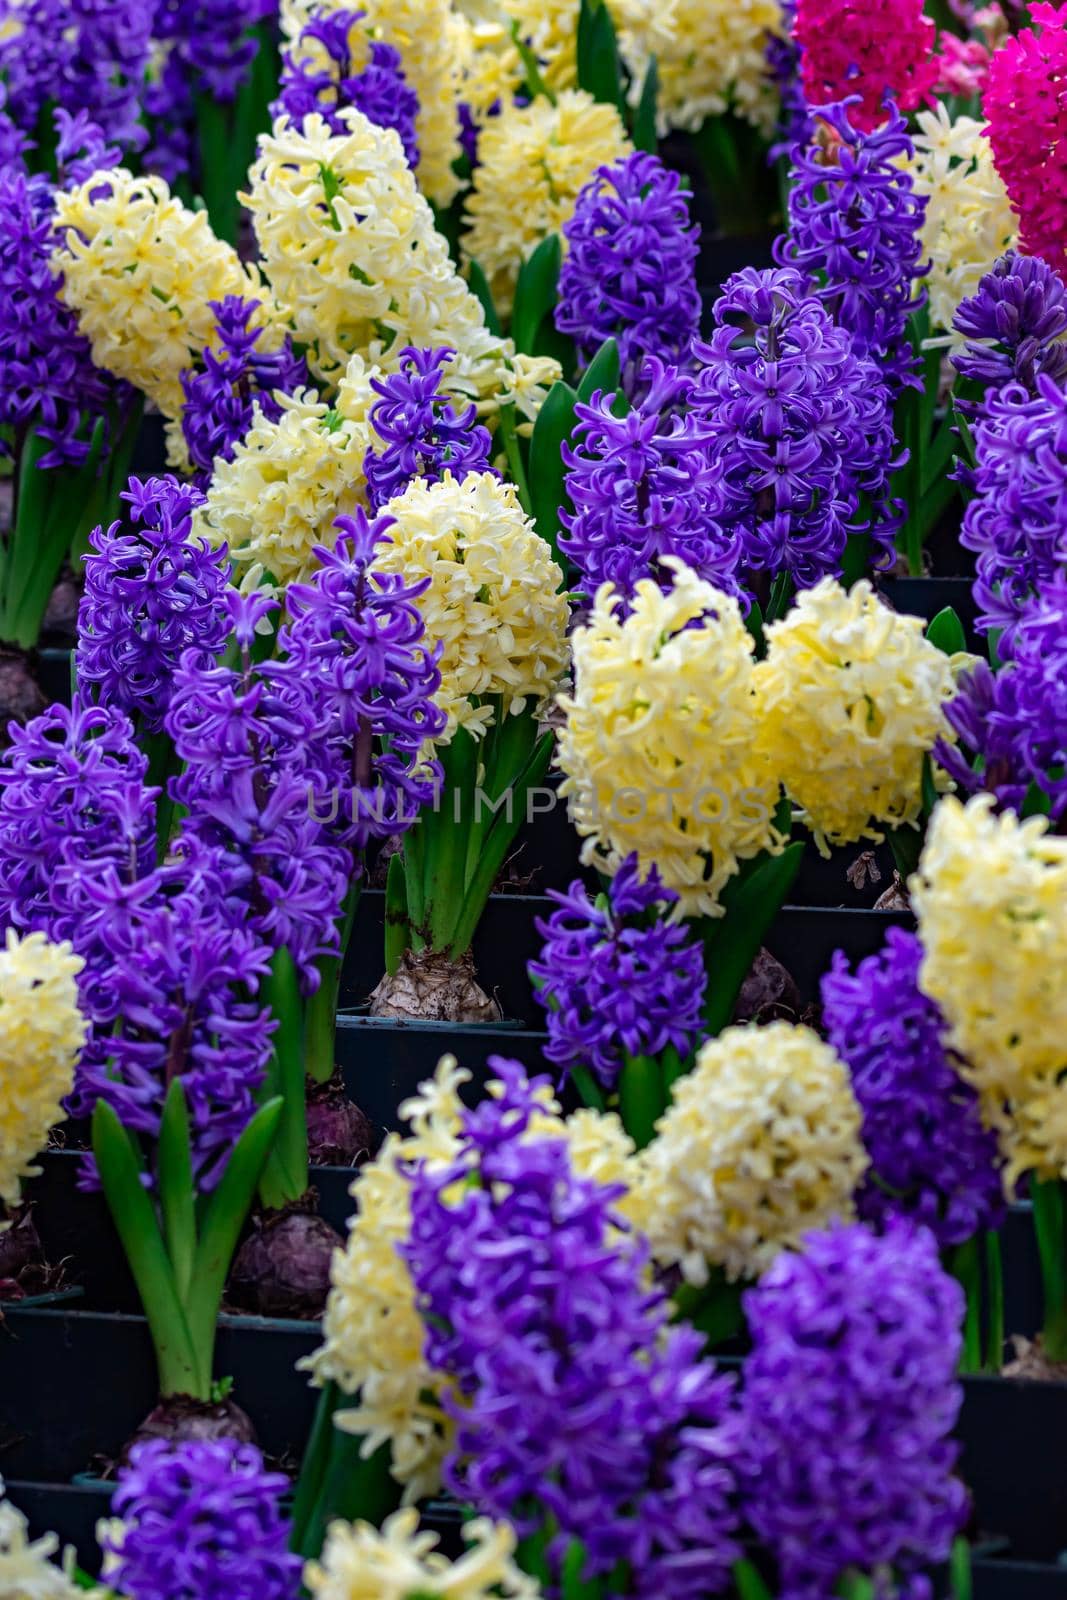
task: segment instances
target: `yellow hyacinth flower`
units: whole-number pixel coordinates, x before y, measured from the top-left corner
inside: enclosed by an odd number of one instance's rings
[[[329,1527],[320,1561],[308,1563],[304,1579],[315,1600],[433,1600],[538,1600],[541,1587],[514,1564],[517,1536],[509,1525],[482,1519],[473,1520],[463,1529],[468,1551],[454,1563],[436,1550],[438,1535],[419,1530],[417,1510],[407,1507],[389,1517],[380,1530],[363,1521],[351,1525],[337,1521]]]

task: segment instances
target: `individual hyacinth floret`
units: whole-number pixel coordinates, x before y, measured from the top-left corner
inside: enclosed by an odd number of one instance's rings
[[[274,397],[275,390],[288,394],[308,388],[310,381],[305,361],[294,353],[288,335],[279,349],[262,350],[263,326],[249,324],[258,309],[256,302],[234,294],[209,305],[217,320],[212,343],[202,351],[202,370],[187,369],[181,375],[184,398],[180,424],[190,460],[203,486],[208,482],[217,457],[231,461],[236,444],[244,438],[252,422],[256,404],[262,418],[273,423],[281,417],[281,407]]]
[[[577,567],[582,589],[592,598],[606,581],[629,600],[639,579],[667,580],[663,557],[673,557],[724,592],[736,593],[740,540],[720,525],[724,501],[719,474],[709,460],[715,432],[713,420],[694,410],[695,381],[691,376],[651,356],[643,365],[640,399],[620,417],[615,410],[616,395],[595,391],[588,404],[578,402],[572,442],[562,445],[562,458],[567,469],[566,492],[575,510],[561,512],[560,548]]]
[[[981,279],[973,295],[961,303],[952,326],[967,343],[952,359],[959,374],[993,390],[1018,382],[1033,396],[1038,375],[1044,373],[1062,387],[1067,378],[1067,293],[1061,274],[1039,257],[1022,256],[1013,250],[1002,255]]]
[[[622,367],[631,382],[638,376],[643,356],[654,355],[666,360],[682,357],[698,327],[701,307],[695,272],[698,244],[678,175],[651,154],[637,150],[611,166],[602,167],[578,195],[573,216],[562,227],[569,250],[560,274],[555,319],[557,330],[574,338],[582,358],[588,362],[607,338],[617,339]]]
[[[441,647],[430,645],[417,603],[431,580],[407,584],[402,573],[381,571],[375,555],[390,542],[390,520],[383,516],[370,523],[362,511],[338,519],[335,546],[317,551],[319,567],[308,585],[292,585],[287,596],[290,621],[278,641],[296,675],[310,683],[319,718],[328,722],[328,737],[336,758],[336,771],[348,779],[343,795],[319,798],[319,815],[330,816],[339,833],[362,849],[371,838],[395,837],[415,820],[421,807],[432,801],[442,780],[440,764],[428,755],[428,745],[443,733],[448,718],[434,700],[441,683],[437,662]]]
[[[549,891],[559,909],[535,925],[544,942],[539,960],[530,966],[531,976],[538,981],[537,998],[546,1010],[546,1059],[566,1072],[588,1066],[607,1089],[613,1088],[627,1057],[654,1056],[671,1047],[684,1060],[700,1036],[706,979],[701,942],[683,925],[661,921],[661,911],[678,897],[663,886],[654,867],[642,883],[634,855],[623,863],[612,882],[607,904],[594,903],[579,880],[567,892]]]
[[[977,1096],[961,1079],[947,1047],[948,1024],[939,1009],[917,986],[923,946],[913,933],[890,928],[883,950],[861,961],[852,972],[844,952],[837,951],[830,971],[822,979],[823,1018],[829,1040],[851,1071],[853,1090],[863,1112],[863,1139],[871,1159],[871,1170],[856,1198],[859,1217],[876,1225],[901,1214],[931,1229],[942,1247],[960,1246],[980,1231],[1000,1227],[1004,1204],[995,1136],[983,1126]]]
[[[442,1400],[456,1424],[455,1446],[445,1465],[445,1480],[455,1493],[514,1523],[520,1536],[546,1531],[548,1567],[557,1575],[573,1539],[584,1545],[583,1577],[605,1577],[626,1562],[631,1576],[629,1592],[643,1600],[700,1600],[724,1590],[737,1552],[732,1461],[739,1448],[729,1383],[702,1354],[703,1337],[687,1326],[667,1326],[667,1300],[647,1287],[647,1245],[622,1231],[614,1207],[620,1191],[575,1174],[564,1138],[526,1136],[542,1102],[517,1064],[499,1063],[502,1092],[462,1119],[458,1159],[442,1171],[417,1171],[413,1178],[411,1239],[406,1251],[426,1319],[428,1360],[453,1380]]]
[[[870,362],[856,355],[850,335],[835,323],[797,271],[746,269],[729,279],[714,307],[715,325],[710,341],[693,347],[700,365],[694,401],[705,437],[709,464],[718,483],[718,518],[727,537],[737,543],[741,568],[787,574],[801,587],[840,572],[848,537],[869,534],[875,564],[890,562],[902,513],[888,501],[889,476],[897,461],[888,393]]]
[[[945,1562],[968,1513],[968,1492],[953,1472],[959,1448],[951,1437],[963,1395],[955,1374],[961,1346],[962,1290],[941,1268],[933,1237],[925,1230],[897,1220],[879,1238],[860,1224],[809,1234],[798,1253],[784,1252],[743,1302],[754,1348],[746,1360],[743,1404],[747,1514],[754,1532],[776,1557],[784,1596],[829,1595],[846,1571],[881,1577],[902,1600],[930,1600],[932,1589],[922,1570]],[[903,1586],[892,1586],[894,1569]]]
[[[675,1082],[672,1104],[657,1124],[656,1137],[646,1152],[642,1183],[646,1227],[657,1263],[679,1268],[687,1282],[703,1286],[717,1268],[731,1281],[758,1278],[784,1249],[795,1248],[808,1229],[853,1216],[853,1192],[869,1164],[860,1135],[860,1113],[845,1066],[833,1050],[808,1027],[777,1021],[765,1027],[731,1027],[701,1046],[694,1070]]]
[[[922,231],[926,202],[916,191],[907,163],[914,153],[906,121],[891,102],[885,126],[865,133],[854,122],[855,106],[849,101],[819,108],[818,118],[832,136],[829,151],[817,134],[806,148],[792,151],[787,232],[776,242],[776,259],[804,275],[842,328],[851,334],[856,353],[870,357],[893,394],[905,383],[917,381],[907,320],[923,301],[914,284],[921,277]]]
[[[347,132],[340,113],[352,106],[377,125],[397,131],[409,166],[415,170],[420,159],[416,125],[419,109],[418,95],[405,78],[401,53],[394,45],[380,39],[368,38],[363,26],[367,14],[355,4],[346,4],[335,10],[312,7],[300,33],[284,50],[279,96],[271,110],[275,116],[283,112],[297,126],[307,114],[321,113],[334,135]]]
[[[469,473],[490,471],[492,440],[489,430],[477,423],[476,405],[450,396],[444,386],[442,369],[456,354],[448,349],[418,349],[409,347],[401,351],[396,371],[370,378],[370,387],[378,398],[369,407],[372,446],[363,461],[370,507],[375,510],[406,489],[413,478],[438,483],[446,469],[460,480]]]
[[[105,1582],[131,1600],[222,1600],[226,1597],[258,1595],[259,1600],[292,1600],[300,1585],[302,1559],[288,1551],[289,1525],[282,1513],[282,1498],[290,1483],[283,1473],[268,1471],[257,1446],[230,1440],[156,1440],[136,1444],[120,1471],[112,1505],[115,1519],[101,1525]]]
[[[980,609],[979,628],[1004,632],[1000,647],[1007,654],[1025,602],[1067,568],[1067,393],[1051,376],[1037,374],[1035,395],[1014,381],[988,394],[973,431],[976,467],[970,478],[973,494],[965,510],[960,536],[961,545],[976,553],[975,598]]]
[[[78,618],[77,674],[82,687],[93,685],[98,698],[134,717],[140,715],[146,732],[159,733],[173,688],[175,674],[186,650],[203,666],[211,664],[227,639],[230,618],[223,598],[230,577],[225,549],[217,552],[191,534],[192,513],[201,498],[195,489],[167,475],[142,481],[132,477],[121,497],[130,504],[132,528],[126,532],[118,521],[89,535],[94,553],[86,558],[84,591]]]
[[[924,14],[922,0],[891,0],[874,10],[859,0],[796,0],[796,36],[801,52],[801,75],[806,98],[811,106],[821,107],[846,95],[859,97],[851,118],[855,127],[869,133],[884,123],[888,115],[887,98],[905,112],[915,110],[930,95],[940,70],[932,54],[938,37],[935,23]]]
[[[939,743],[937,757],[960,788],[968,793],[990,791],[1001,805],[1020,811],[1028,800],[1032,785],[1047,798],[1052,821],[1059,822],[1067,809],[1067,574],[1060,572],[1021,607],[1009,645],[1002,638],[998,647],[1007,660],[996,674],[982,660],[960,678],[955,698],[946,706],[946,717],[960,744]]]

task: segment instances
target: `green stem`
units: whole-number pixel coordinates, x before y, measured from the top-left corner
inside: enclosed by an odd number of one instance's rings
[[[321,1495],[334,1435],[334,1415],[342,1397],[336,1382],[331,1381],[324,1386],[320,1392],[313,1422],[305,1450],[296,1489],[291,1520],[290,1547],[295,1553],[302,1553],[309,1524]]]
[[[499,418],[499,431],[503,441],[510,472],[516,487],[521,505],[528,516],[533,516],[533,506],[516,431],[515,408],[513,404],[500,407]]]
[[[259,1185],[261,1202],[272,1210],[301,1199],[309,1187],[309,1178],[303,1033],[304,1027],[303,1006],[296,969],[289,951],[283,947],[275,953],[265,994],[277,1026],[273,1039],[273,1054],[262,1093],[263,1100],[280,1097],[281,1113],[276,1137],[266,1159]]]
[[[983,1360],[981,1272],[978,1235],[948,1251],[947,1267],[964,1290],[966,1305],[960,1370],[967,1375],[982,1371]]]
[[[360,894],[360,883],[358,878],[349,888],[338,924],[338,955],[323,958],[319,965],[321,984],[305,1005],[305,1067],[308,1078],[320,1083],[328,1082],[335,1070],[336,1015],[344,959],[349,945]]]
[[[1005,1334],[1005,1311],[1002,1248],[999,1234],[989,1230],[985,1236],[985,1260],[988,1297],[988,1316],[986,1334],[986,1370],[994,1374],[1000,1371],[1003,1361]]]
[[[655,1124],[666,1109],[666,1097],[663,1085],[663,1076],[658,1059],[645,1056],[633,1057],[627,1054],[619,1081],[620,1111],[623,1123],[638,1149],[645,1149],[655,1137]]]
[[[1067,1238],[1065,1234],[1064,1184],[1058,1179],[1041,1181],[1035,1178],[1032,1183],[1031,1192],[1044,1289],[1043,1349],[1046,1356],[1052,1362],[1067,1362]]]

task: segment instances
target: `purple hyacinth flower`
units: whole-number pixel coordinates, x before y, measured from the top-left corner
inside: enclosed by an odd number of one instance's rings
[[[321,114],[334,134],[347,132],[342,112],[351,107],[361,112],[371,123],[397,131],[409,166],[415,169],[420,157],[415,123],[419,112],[418,95],[407,82],[398,48],[381,40],[369,40],[369,58],[363,68],[355,69],[350,44],[352,30],[366,14],[354,5],[337,9],[313,8],[308,22],[283,58],[279,97],[272,108],[272,115],[287,114],[297,127],[312,112]],[[311,39],[321,45],[326,62],[300,58]]]
[[[573,443],[562,446],[567,492],[575,511],[561,513],[560,548],[576,565],[585,591],[592,597],[602,583],[610,581],[624,597],[630,598],[639,579],[664,580],[663,556],[676,556],[716,587],[736,595],[739,542],[721,523],[723,502],[718,473],[710,460],[714,424],[696,409],[694,379],[689,375],[649,357],[642,372],[642,398],[621,417],[615,412],[615,395],[595,391],[588,404],[577,403]]]
[[[872,364],[856,353],[851,335],[836,324],[800,274],[789,268],[765,271],[747,268],[729,279],[714,307],[715,329],[709,341],[693,346],[701,365],[694,400],[706,435],[709,464],[718,477],[721,527],[740,545],[740,564],[749,570],[789,574],[798,586],[812,585],[827,575],[839,575],[849,536],[868,533],[877,566],[891,562],[903,509],[888,499],[890,476],[897,464],[890,397]]]
[[[569,247],[560,272],[555,318],[557,330],[574,338],[583,359],[588,362],[607,338],[616,338],[626,389],[631,390],[646,355],[674,361],[684,354],[699,325],[701,302],[694,271],[699,245],[678,176],[653,155],[636,150],[613,165],[601,167],[577,197],[573,215],[563,228]]]
[[[726,1589],[738,1547],[732,1464],[740,1449],[730,1383],[702,1353],[703,1337],[686,1325],[669,1325],[665,1296],[646,1281],[648,1245],[630,1234],[614,1209],[620,1190],[574,1174],[564,1139],[531,1136],[539,1080],[529,1082],[517,1062],[489,1062],[504,1086],[499,1099],[486,1101],[464,1117],[461,1156],[445,1171],[416,1170],[411,1179],[412,1234],[405,1250],[426,1324],[426,1358],[454,1381],[444,1403],[457,1421],[455,1444],[444,1466],[452,1490],[488,1514],[512,1520],[521,1535],[546,1532],[548,1561],[556,1576],[573,1540],[585,1547],[585,1578],[604,1579],[625,1564],[629,1594],[644,1600],[703,1600]]]
[[[90,455],[93,426],[99,417],[107,420],[110,409],[130,392],[93,364],[89,342],[79,331],[77,316],[59,298],[60,279],[54,275],[49,259],[53,243],[53,197],[48,181],[13,168],[0,169],[0,205],[5,221],[0,247],[0,424],[20,435],[32,428],[50,445],[37,464],[41,469],[83,465]],[[0,440],[0,451],[10,454],[10,447]]]
[[[1059,273],[1039,257],[1026,257],[1009,250],[981,280],[974,295],[961,302],[953,322],[954,329],[968,339],[967,347],[952,358],[958,373],[989,388],[1000,388],[1011,382],[1021,383],[1032,395],[1036,393],[1036,377],[1042,372],[1062,386],[1067,376],[1067,290]]]
[[[962,1290],[940,1265],[935,1240],[927,1231],[896,1219],[878,1236],[858,1224],[807,1235],[800,1252],[783,1251],[758,1284],[743,1295],[753,1348],[745,1364],[743,1411],[748,1521],[779,1566],[781,1596],[828,1596],[849,1569],[881,1579],[900,1600],[934,1600],[932,1587],[919,1569],[945,1562],[968,1513],[968,1492],[953,1472],[959,1449],[952,1436],[963,1394],[955,1375],[961,1347]]]
[[[253,29],[276,14],[275,0],[158,0],[154,31],[155,41],[173,44],[186,74],[196,88],[201,88],[215,99],[226,102],[235,100],[247,78],[258,47]]]
[[[1015,381],[990,392],[973,428],[976,467],[970,477],[973,494],[964,514],[959,542],[976,554],[975,598],[981,611],[978,626],[984,630],[1004,630],[999,649],[1009,655],[1020,616],[1029,598],[1049,585],[1067,568],[1067,393],[1046,373],[1037,373],[1035,395]]]
[[[268,1471],[257,1447],[232,1440],[151,1440],[132,1447],[128,1463],[120,1469],[112,1507],[119,1524],[108,1529],[103,1540],[108,1585],[132,1600],[293,1600],[300,1588],[302,1559],[288,1551],[290,1529],[281,1507],[290,1483],[283,1473]]]
[[[210,303],[216,319],[218,348],[207,346],[202,355],[202,371],[188,370],[180,375],[185,399],[181,419],[183,437],[202,486],[208,483],[216,459],[231,460],[236,446],[251,426],[255,404],[268,421],[277,421],[283,409],[275,397],[276,390],[287,394],[311,386],[305,360],[294,353],[288,334],[280,350],[268,353],[257,348],[264,330],[248,326],[257,304],[238,296],[227,296],[223,301]]]
[[[625,860],[612,882],[607,906],[594,903],[582,883],[574,881],[567,892],[549,891],[559,907],[548,919],[537,919],[536,927],[545,943],[538,961],[530,964],[530,974],[539,984],[536,996],[545,1009],[549,1039],[544,1056],[567,1073],[588,1065],[607,1089],[613,1088],[627,1057],[657,1056],[670,1046],[684,1060],[700,1040],[706,981],[702,945],[685,925],[663,921],[662,911],[677,900],[677,894],[663,886],[654,867],[642,883],[635,855]]]
[[[997,647],[1005,662],[996,674],[982,661],[961,676],[955,697],[945,706],[945,714],[959,742],[940,741],[935,752],[938,761],[966,793],[993,792],[1000,805],[1021,811],[1033,786],[1047,798],[1051,818],[1057,824],[1067,812],[1067,574],[1059,573],[1022,605],[1007,642],[1002,637]]]
[[[765,52],[768,75],[778,91],[779,110],[773,143],[768,152],[768,161],[773,163],[783,156],[788,156],[795,146],[808,146],[815,132],[815,121],[804,93],[800,70],[801,48],[795,37],[796,13],[796,0],[781,0],[781,32],[769,35]]]
[[[887,105],[887,122],[868,134],[851,127],[848,102],[817,108],[815,115],[837,135],[830,160],[817,139],[792,150],[787,232],[776,242],[776,260],[801,272],[840,326],[850,332],[857,355],[869,357],[894,394],[904,385],[918,383],[908,327],[909,316],[923,304],[923,295],[914,293],[915,280],[921,276],[921,230],[927,201],[916,194],[910,175],[899,159],[914,153],[905,119],[892,100]]]
[[[455,401],[441,389],[442,370],[455,353],[448,348],[424,349],[409,347],[401,351],[398,371],[370,381],[377,396],[368,413],[371,426],[382,445],[368,450],[363,466],[372,510],[379,510],[416,478],[439,483],[446,470],[459,480],[468,474],[493,470],[490,464],[492,437],[487,429],[476,422],[477,406]]]
[[[34,139],[50,103],[64,107],[72,116],[84,111],[103,130],[107,139],[127,149],[138,150],[145,140],[140,120],[141,90],[149,58],[156,7],[154,0],[6,0],[0,7],[0,22],[15,23],[0,40],[0,73],[7,87],[7,112],[22,133]]]
[[[94,684],[98,698],[140,718],[148,733],[160,732],[173,688],[175,673],[186,652],[192,651],[202,666],[209,666],[224,645],[230,628],[225,598],[229,574],[226,548],[214,549],[191,535],[192,512],[202,498],[197,490],[169,475],[142,482],[132,477],[121,498],[130,503],[133,528],[126,532],[117,521],[106,532],[99,526],[89,537],[95,554],[85,557],[86,582],[78,618],[77,676],[82,685]]]
[[[850,1068],[854,1092],[863,1114],[863,1138],[873,1166],[856,1199],[861,1218],[880,1225],[894,1215],[906,1216],[929,1227],[942,1247],[961,1245],[981,1230],[999,1227],[1004,1208],[996,1135],[983,1127],[976,1095],[955,1070],[945,1042],[948,1026],[938,1007],[917,987],[923,947],[914,933],[891,928],[882,951],[861,961],[853,974],[844,953],[839,950],[822,982],[823,1019],[830,1042]]]

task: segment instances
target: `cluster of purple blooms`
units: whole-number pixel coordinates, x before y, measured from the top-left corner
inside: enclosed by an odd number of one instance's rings
[[[380,444],[367,451],[363,467],[370,505],[376,512],[417,478],[429,483],[440,482],[446,470],[459,480],[470,473],[489,471],[492,441],[489,431],[477,422],[476,405],[457,403],[442,388],[443,369],[456,353],[448,348],[407,348],[401,351],[397,371],[371,380],[371,387],[378,397],[369,409],[369,422]]]
[[[415,122],[419,111],[418,96],[405,79],[400,52],[391,44],[359,34],[365,45],[366,62],[357,67],[353,58],[352,39],[366,13],[354,6],[337,9],[317,8],[283,58],[279,97],[272,108],[273,114],[286,113],[297,127],[308,114],[319,113],[335,135],[347,132],[343,113],[350,108],[361,112],[371,123],[397,131],[409,166],[416,167],[420,156]]]
[[[1059,274],[1039,257],[1026,257],[1009,250],[982,279],[974,295],[960,303],[952,326],[968,340],[965,349],[952,358],[959,374],[995,392],[1010,384],[1019,384],[1033,397],[1036,393],[1038,375],[1044,374],[1061,385],[1067,380],[1067,290]]]
[[[573,216],[563,227],[569,248],[560,272],[555,318],[557,330],[574,338],[582,361],[589,362],[606,339],[616,338],[626,389],[632,391],[647,355],[676,360],[684,355],[699,326],[701,303],[694,272],[699,245],[678,176],[652,155],[637,150],[612,166],[602,166],[578,196]]]
[[[131,1600],[255,1600],[293,1600],[300,1587],[302,1561],[288,1550],[290,1528],[281,1504],[290,1486],[285,1474],[268,1471],[256,1446],[229,1440],[191,1440],[179,1443],[154,1439],[134,1446],[118,1477],[113,1506],[117,1524],[108,1524],[102,1540],[108,1584]]]
[[[872,1170],[856,1197],[859,1215],[878,1226],[895,1216],[904,1216],[929,1228],[942,1247],[960,1246],[982,1230],[998,1228],[1004,1207],[995,1135],[983,1126],[975,1092],[959,1078],[946,1045],[947,1025],[938,1007],[917,986],[923,946],[914,933],[892,928],[882,951],[861,961],[853,973],[840,950],[822,981],[823,1020],[831,1043],[850,1069],[853,1089],[863,1114],[863,1140],[872,1161]]]
[[[799,1252],[784,1251],[743,1299],[753,1350],[746,1360],[742,1407],[743,1475],[749,1524],[777,1559],[783,1596],[803,1600],[829,1595],[845,1572],[882,1575],[883,1589],[902,1600],[933,1600],[933,1585],[918,1568],[946,1561],[969,1510],[966,1488],[952,1473],[959,1447],[951,1437],[963,1395],[955,1376],[961,1347],[962,1290],[941,1268],[934,1238],[928,1231],[897,1219],[879,1236],[856,1224],[807,1235]],[[894,1568],[901,1586],[889,1586]]]
[[[683,1061],[700,1040],[706,980],[702,944],[685,925],[665,922],[662,914],[678,897],[663,885],[654,867],[642,882],[635,855],[624,862],[611,883],[609,896],[594,903],[579,880],[566,891],[549,891],[560,908],[535,924],[545,943],[539,960],[530,967],[540,1003],[547,1009],[545,1058],[566,1073],[588,1066],[607,1090],[613,1089],[627,1058],[656,1057],[670,1046]]]
[[[512,1520],[521,1537],[542,1538],[547,1562],[556,1576],[575,1545],[581,1545],[585,1578],[605,1578],[625,1563],[631,1575],[627,1592],[639,1600],[702,1600],[725,1589],[739,1547],[733,1464],[741,1445],[730,1379],[718,1374],[694,1328],[669,1323],[668,1301],[646,1281],[647,1246],[627,1233],[614,1207],[622,1191],[574,1175],[564,1140],[530,1135],[543,1079],[529,1082],[517,1062],[491,1061],[504,1092],[464,1117],[460,1158],[444,1171],[417,1170],[411,1181],[412,1225],[406,1252],[427,1326],[427,1358],[453,1379],[455,1393],[444,1401],[457,1423],[456,1442],[444,1466],[448,1487],[492,1516]]]
[[[304,358],[295,354],[288,334],[279,350],[271,352],[258,349],[264,329],[249,324],[257,308],[255,302],[238,296],[227,296],[223,301],[210,303],[216,320],[216,346],[208,346],[203,352],[201,370],[189,369],[182,373],[184,400],[181,421],[183,437],[199,482],[206,487],[216,459],[231,460],[236,446],[250,428],[256,405],[267,421],[277,421],[283,411],[275,392],[287,394],[310,387],[311,381]]]

